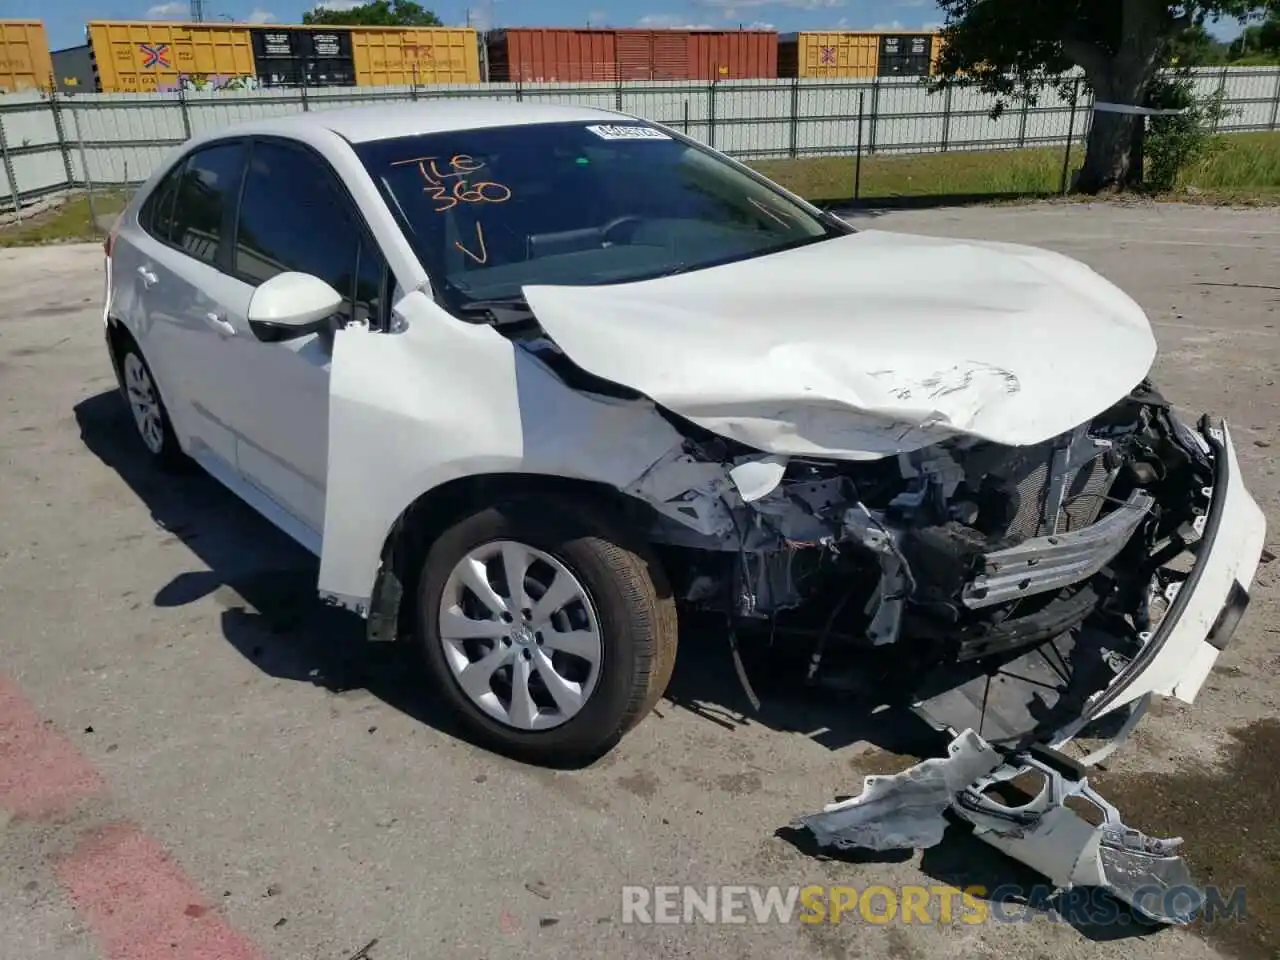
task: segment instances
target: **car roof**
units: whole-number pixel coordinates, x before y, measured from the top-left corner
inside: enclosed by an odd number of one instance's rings
[[[330,130],[353,144],[407,136],[496,127],[565,122],[616,121],[627,117],[614,111],[582,106],[495,101],[478,98],[454,97],[433,99],[412,103],[315,110],[226,128],[219,131],[220,136],[233,135],[268,126],[275,130],[306,128]]]

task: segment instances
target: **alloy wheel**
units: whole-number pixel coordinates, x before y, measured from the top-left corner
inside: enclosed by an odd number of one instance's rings
[[[588,592],[579,578],[554,556],[515,540],[497,540],[472,549],[456,563],[445,585],[438,615],[439,636],[449,668],[460,688],[477,707],[503,724],[525,731],[548,730],[567,722],[580,712],[596,687],[602,665],[603,649],[599,619]]]
[[[133,351],[126,353],[123,364],[126,393],[136,425],[145,445],[152,454],[160,455],[164,444],[164,425],[159,399],[153,382],[141,358]]]

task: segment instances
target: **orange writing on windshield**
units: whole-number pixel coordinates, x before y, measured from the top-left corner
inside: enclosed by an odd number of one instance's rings
[[[461,252],[478,264],[483,265],[487,263],[488,255],[482,225],[476,222],[476,231],[478,243],[478,253],[466,247],[459,241],[454,241],[454,246]]]
[[[486,164],[466,154],[458,154],[449,159],[445,171],[440,169],[440,157],[421,157],[393,162],[390,166],[416,165],[426,184],[425,191],[430,193],[432,200],[444,204],[435,208],[435,212],[443,212],[455,208],[460,203],[501,203],[510,199],[513,193],[506,185],[490,180],[469,180],[470,176],[484,168]]]

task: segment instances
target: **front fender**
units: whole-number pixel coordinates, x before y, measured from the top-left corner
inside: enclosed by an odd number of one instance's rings
[[[451,316],[420,292],[413,292],[395,306],[400,323],[392,333],[353,327],[339,331],[335,338],[330,384],[329,440],[324,528],[318,588],[329,599],[366,614],[387,537],[398,518],[419,498],[449,481],[482,474],[522,473],[593,481],[622,489],[684,439],[647,400],[619,400],[571,389],[536,356],[487,325],[468,324]]]

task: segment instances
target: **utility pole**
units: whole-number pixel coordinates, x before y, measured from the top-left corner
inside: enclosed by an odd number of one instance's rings
[[[205,19],[205,4],[204,0],[190,0],[190,13],[191,17],[194,22],[203,22]]]

